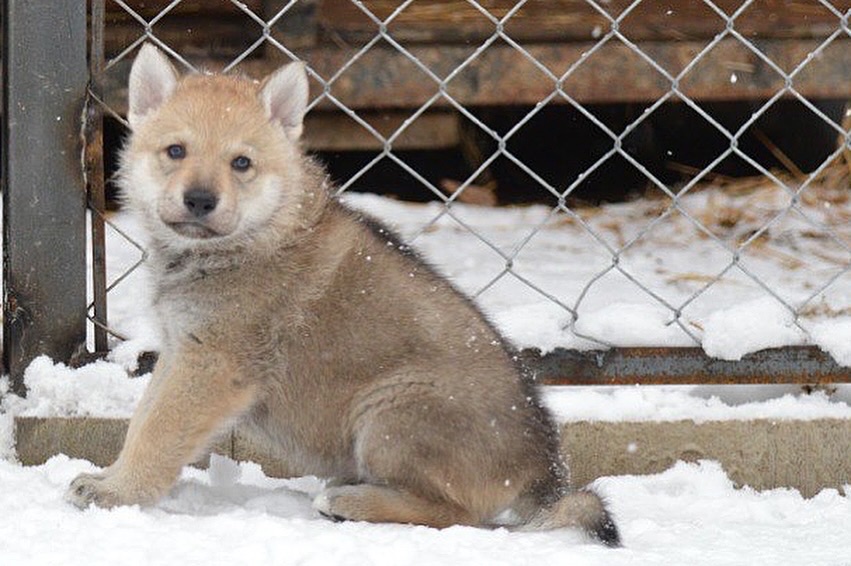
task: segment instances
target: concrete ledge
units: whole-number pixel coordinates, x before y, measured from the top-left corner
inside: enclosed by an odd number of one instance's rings
[[[19,461],[25,465],[39,465],[54,455],[62,453],[74,458],[86,459],[101,467],[109,466],[121,449],[129,420],[86,418],[51,418],[17,417],[15,421],[15,433],[16,451]]]
[[[687,421],[663,422],[587,422],[569,423],[562,428],[564,451],[568,456],[574,485],[584,485],[601,476],[657,473],[665,470],[678,460],[691,461],[706,459],[719,461],[735,483],[761,489],[793,487],[809,498],[824,488],[842,489],[851,482],[851,421],[837,418],[805,421],[717,421],[702,423]],[[120,450],[127,427],[127,420],[90,418],[46,418],[18,417],[16,421],[17,456],[23,465],[39,465],[57,453],[89,460],[99,466],[111,465]],[[270,456],[271,450],[255,443],[236,430],[216,444],[212,451],[240,460],[250,460],[259,463],[269,476],[283,477],[289,475],[285,462]]]
[[[781,487],[797,488],[805,497],[811,497],[824,488],[844,489],[844,485],[851,485],[851,420],[841,419],[771,421],[767,420],[694,422],[690,421],[660,422],[623,422],[613,423],[591,422],[569,423],[562,431],[564,451],[569,455],[572,478],[575,485],[582,485],[602,476],[615,475],[660,473],[677,461],[718,460],[737,486],[747,485],[759,490]]]

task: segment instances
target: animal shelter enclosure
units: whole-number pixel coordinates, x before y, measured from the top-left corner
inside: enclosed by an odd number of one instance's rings
[[[167,53],[182,73],[211,69],[260,77],[289,60],[305,61],[312,87],[303,144],[329,167],[337,192],[358,208],[380,216],[484,308],[546,383],[831,383],[851,381],[848,348],[840,343],[851,329],[851,1],[735,0],[672,2],[609,0],[508,1],[410,0],[404,2],[328,0],[22,2],[7,0],[4,16],[4,358],[19,391],[24,367],[40,353],[83,364],[134,335],[134,294],[125,288],[145,262],[144,243],[137,241],[120,215],[111,182],[126,121],[126,85],[130,62],[145,41]]]

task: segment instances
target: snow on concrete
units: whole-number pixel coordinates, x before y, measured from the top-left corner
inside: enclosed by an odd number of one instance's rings
[[[596,421],[606,422],[673,421],[691,420],[698,423],[723,420],[743,420],[766,419],[777,421],[782,420],[807,420],[828,418],[851,419],[851,387],[844,386],[830,395],[823,391],[806,394],[799,392],[785,392],[780,395],[758,400],[732,400],[722,398],[735,388],[727,387],[703,393],[702,388],[686,386],[635,386],[627,387],[544,387],[544,400],[559,422]]]
[[[46,356],[41,356],[32,362],[25,372],[24,379],[28,391],[25,399],[9,396],[5,401],[5,405],[18,414],[30,416],[91,416],[113,418],[127,417],[138,402],[150,378],[129,378],[123,367],[114,363],[98,361],[74,370],[60,363],[55,363]]]

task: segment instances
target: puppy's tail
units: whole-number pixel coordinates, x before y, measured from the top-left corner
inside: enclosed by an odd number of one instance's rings
[[[621,544],[619,532],[616,525],[603,500],[595,492],[588,490],[581,490],[567,493],[553,504],[538,511],[524,524],[516,530],[529,531],[548,530],[562,528],[579,528],[590,536],[611,547],[617,547]]]

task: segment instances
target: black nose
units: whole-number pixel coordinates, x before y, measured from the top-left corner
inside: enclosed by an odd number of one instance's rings
[[[201,218],[212,212],[217,207],[218,197],[213,193],[207,189],[199,188],[191,188],[184,193],[183,200],[185,206],[192,215],[197,218]]]

